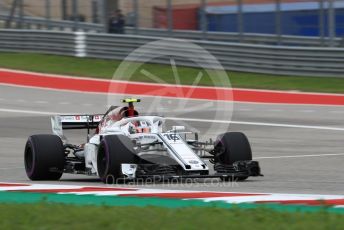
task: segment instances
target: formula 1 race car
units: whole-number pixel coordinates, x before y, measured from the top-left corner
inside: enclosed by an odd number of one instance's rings
[[[97,175],[105,183],[114,183],[132,180],[153,178],[157,180],[164,180],[190,178],[219,178],[225,181],[238,180],[244,180],[251,176],[261,176],[259,165],[257,161],[252,161],[251,148],[247,138],[243,133],[235,132],[229,132],[219,135],[215,142],[211,141],[203,142],[199,141],[197,133],[186,132],[184,126],[172,126],[170,130],[164,131],[165,118],[158,116],[141,116],[134,108],[133,102],[139,102],[141,99],[129,99],[122,100],[129,106],[111,106],[105,114],[91,115],[73,115],[55,116],[51,118],[53,134],[33,135],[28,138],[25,148],[25,168],[27,176],[32,180],[59,180],[63,173]],[[88,129],[87,143],[78,145],[71,144],[63,134],[64,129]],[[210,174],[209,166],[205,163],[204,159],[208,159],[210,163],[214,165],[214,173]],[[95,129],[95,133],[91,136],[89,131]],[[187,138],[192,135],[192,139]]]

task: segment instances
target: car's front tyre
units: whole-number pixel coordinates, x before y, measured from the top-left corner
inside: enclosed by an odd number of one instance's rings
[[[216,141],[214,146],[218,153],[216,156],[216,162],[223,165],[231,165],[238,161],[252,161],[252,153],[250,144],[246,135],[240,132],[228,132],[219,136]],[[248,179],[247,175],[242,177],[229,178],[221,178],[226,181],[235,180],[242,181]]]
[[[134,151],[133,144],[131,140],[127,137],[123,135],[108,135],[103,137],[99,145],[97,157],[97,164],[98,174],[101,181],[107,184],[114,184],[119,182],[123,179],[121,169],[121,164],[135,164],[137,161],[137,157]]]

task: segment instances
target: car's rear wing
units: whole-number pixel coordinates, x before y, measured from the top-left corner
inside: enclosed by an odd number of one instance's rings
[[[62,129],[96,129],[103,116],[102,114],[97,114],[95,115],[63,115],[52,117],[58,122],[62,125]]]
[[[59,136],[64,139],[63,130],[72,129],[87,129],[89,133],[89,129],[94,129],[98,127],[99,123],[102,119],[103,118],[103,114],[96,114],[92,115],[59,115],[51,117],[52,130],[54,134]]]

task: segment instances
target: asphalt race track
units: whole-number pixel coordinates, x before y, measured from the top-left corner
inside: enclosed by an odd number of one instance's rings
[[[137,184],[131,186],[140,187],[176,189],[251,192],[286,193],[331,194],[343,194],[344,188],[344,107],[330,106],[273,104],[234,103],[233,122],[228,129],[232,131],[242,131],[248,136],[252,146],[254,158],[260,161],[264,177],[252,178],[244,182],[232,183],[226,183],[218,181],[206,181],[199,180],[194,183],[162,184]],[[0,85],[0,182],[30,182],[25,175],[23,160],[23,151],[26,140],[29,135],[43,133],[51,133],[49,116],[54,114],[75,113],[103,113],[108,107],[107,96],[103,94],[91,94]],[[194,106],[188,106],[181,110],[175,109],[175,105],[181,102],[177,99],[166,99],[160,101],[161,106],[156,111],[168,117],[177,117],[202,133],[207,132],[206,138],[214,137],[223,130],[209,130],[212,116],[216,108],[212,106],[205,108],[206,101],[193,100],[187,101]],[[95,177],[65,174],[59,182],[34,182],[50,184],[58,183],[96,186],[103,184]],[[67,136],[75,143],[85,142],[86,136],[84,131],[68,131]],[[145,112],[149,106],[151,98],[142,96],[143,103],[137,106],[137,110]],[[168,125],[172,125],[174,121],[168,120]],[[114,100],[113,104],[118,104]],[[216,122],[221,124],[221,120]]]

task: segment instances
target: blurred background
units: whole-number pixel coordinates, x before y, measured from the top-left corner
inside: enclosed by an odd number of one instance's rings
[[[303,39],[313,45],[326,46],[342,46],[341,38],[344,34],[344,0],[338,0],[0,0],[0,28],[66,30],[101,33],[108,32],[157,36],[176,37],[196,39],[252,43],[297,44],[289,40]],[[119,19],[123,21],[123,29],[110,30]],[[117,26],[122,27],[121,23]]]
[[[165,38],[176,38],[187,39],[205,49],[217,58],[225,70],[247,73],[315,77],[343,77],[344,69],[344,0],[0,0],[0,52],[26,52],[103,59],[117,60],[121,61],[137,48],[150,42]],[[155,53],[167,58],[154,58],[149,63],[170,64],[168,57],[178,53],[192,53],[181,46],[179,51],[168,46],[156,47]],[[176,58],[177,65],[200,68],[198,64],[188,60]],[[202,56],[197,56],[199,62],[203,63]],[[160,74],[166,75],[164,71]]]

